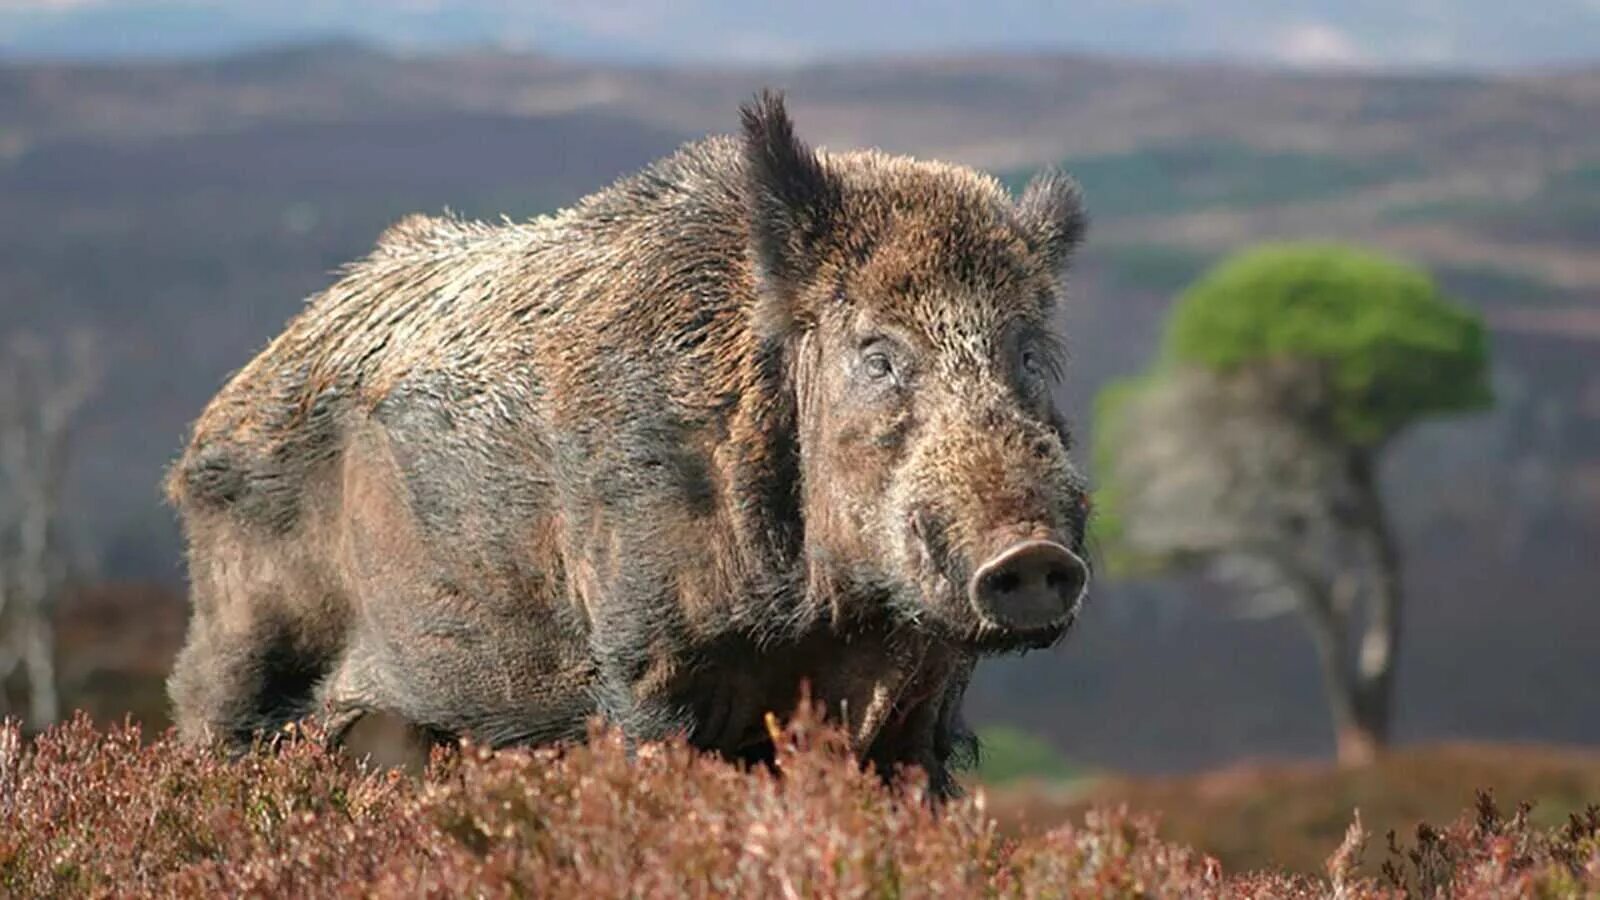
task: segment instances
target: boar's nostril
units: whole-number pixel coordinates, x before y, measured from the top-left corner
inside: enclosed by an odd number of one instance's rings
[[[970,592],[972,604],[985,619],[1003,626],[1020,629],[1037,629],[1061,623],[1077,608],[1087,584],[1087,565],[1066,547],[1053,541],[1031,540],[1010,547],[981,566],[973,576]]]
[[[1012,571],[1001,571],[992,574],[986,581],[985,588],[1000,593],[1012,593],[1021,586],[1021,577]]]
[[[1084,587],[1086,582],[1086,571],[1080,563],[1053,568],[1046,576],[1046,582],[1049,587],[1058,592],[1075,600]]]

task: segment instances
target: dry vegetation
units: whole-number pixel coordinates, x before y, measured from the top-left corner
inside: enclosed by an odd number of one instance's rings
[[[1420,822],[1450,820],[1483,789],[1509,802],[1531,802],[1530,822],[1536,827],[1556,827],[1600,798],[1600,753],[1550,747],[1459,743],[1401,748],[1387,752],[1374,765],[1342,768],[1326,762],[1249,763],[1205,773],[1160,778],[1113,776],[1063,785],[1017,784],[991,792],[989,808],[1007,835],[1042,833],[1058,823],[1079,819],[1088,811],[1111,803],[1158,815],[1162,835],[1215,855],[1230,871],[1272,867],[1302,872],[1321,872],[1330,847],[1339,841],[1355,809],[1380,845],[1388,832],[1413,837]],[[1383,854],[1369,854],[1363,871],[1376,875],[1385,860]]]
[[[847,759],[840,736],[804,720],[780,733],[777,771],[742,771],[674,745],[645,747],[632,760],[615,734],[597,732],[589,745],[560,752],[438,751],[424,779],[367,770],[320,749],[314,735],[285,735],[276,746],[234,761],[163,738],[145,744],[134,726],[100,731],[83,716],[28,743],[13,725],[0,732],[0,893],[17,896],[201,895],[314,896],[336,895],[617,896],[1043,896],[1346,897],[1555,895],[1600,890],[1600,810],[1551,830],[1539,830],[1521,813],[1507,819],[1486,803],[1448,828],[1419,830],[1411,847],[1366,849],[1388,859],[1375,879],[1354,874],[1364,837],[1359,829],[1331,856],[1326,875],[1227,874],[1213,858],[1157,837],[1150,821],[1121,812],[1093,811],[1083,821],[1018,841],[1005,839],[977,796],[930,810],[914,781],[892,792]]]

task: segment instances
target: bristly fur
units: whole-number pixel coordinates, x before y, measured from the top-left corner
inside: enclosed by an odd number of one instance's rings
[[[1045,335],[1059,268],[1083,229],[1075,192],[1051,177],[1013,204],[995,179],[965,168],[869,152],[816,154],[797,138],[778,95],[765,93],[742,110],[743,137],[701,140],[550,217],[498,226],[421,216],[403,218],[226,385],[202,415],[166,486],[187,530],[194,611],[188,641],[169,685],[183,731],[247,741],[250,731],[321,703],[340,724],[381,709],[439,733],[542,742],[582,735],[584,718],[599,710],[640,739],[683,730],[699,745],[740,756],[762,739],[761,712],[788,707],[802,679],[835,705],[896,716],[863,728],[863,755],[884,766],[924,764],[940,779],[963,742],[958,703],[978,645],[996,636],[949,596],[925,605],[881,602],[874,580],[909,585],[891,503],[925,502],[943,518],[951,553],[978,553],[996,526],[1017,519],[1064,530],[1078,485],[1065,458],[1065,428],[1038,392],[1017,388],[1001,359],[1013,332]],[[924,346],[948,407],[906,447],[909,418],[860,446],[864,431],[838,425],[847,329],[868,318]]]
[[[755,326],[763,340],[777,340],[809,325],[797,315],[805,315],[805,309],[795,302],[794,290],[817,274],[809,268],[822,258],[821,240],[830,232],[840,212],[840,188],[822,159],[796,137],[780,94],[765,90],[738,111],[744,131],[744,160],[751,246],[762,296],[754,313]]]
[[[1018,202],[1018,216],[1030,233],[1036,235],[1041,250],[1056,268],[1065,267],[1087,230],[1088,220],[1083,208],[1081,188],[1076,180],[1058,169],[1048,169],[1033,178],[1025,188]]]
[[[827,171],[825,162],[796,137],[779,93],[764,90],[753,103],[741,108],[753,244],[762,278],[769,289],[781,292],[790,286],[802,284],[813,274],[807,267],[822,256],[815,244],[830,231],[840,210],[839,187]]]

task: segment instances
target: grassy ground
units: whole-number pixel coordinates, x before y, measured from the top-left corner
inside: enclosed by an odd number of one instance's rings
[[[1368,830],[1382,842],[1391,829],[1402,840],[1414,839],[1418,823],[1447,821],[1485,788],[1506,807],[1531,802],[1530,822],[1553,828],[1600,799],[1600,753],[1535,746],[1449,744],[1398,749],[1370,767],[1347,769],[1316,763],[1242,765],[1199,775],[1164,778],[1102,777],[1065,783],[1025,782],[990,789],[990,808],[1008,834],[1038,834],[1098,806],[1125,804],[1135,811],[1157,814],[1162,835],[1213,855],[1232,871],[1277,867],[1305,873],[1321,872],[1330,847],[1336,846],[1357,808]],[[1368,859],[1369,874],[1383,861],[1381,855]]]
[[[29,741],[12,724],[0,728],[0,897],[175,896],[1009,897],[1191,897],[1310,898],[1573,896],[1600,891],[1600,811],[1553,831],[1481,803],[1446,828],[1419,830],[1392,853],[1357,826],[1317,850],[1327,863],[1317,875],[1235,871],[1202,852],[1158,836],[1146,818],[1097,810],[1047,831],[1008,839],[981,793],[937,807],[926,800],[914,777],[891,789],[848,757],[844,736],[805,719],[775,732],[776,769],[742,770],[676,745],[647,745],[630,755],[617,735],[596,731],[585,746],[539,752],[440,749],[423,777],[371,770],[323,749],[316,731],[294,731],[242,759],[161,739],[145,742],[136,729],[100,730],[83,716]],[[1345,801],[1373,797],[1352,785],[1313,804],[1338,824]],[[1263,812],[1248,827],[1271,831],[1297,820]],[[1374,878],[1358,874],[1363,855],[1385,861]],[[1393,776],[1416,781],[1426,774],[1401,764]],[[1292,790],[1263,802],[1297,808]]]

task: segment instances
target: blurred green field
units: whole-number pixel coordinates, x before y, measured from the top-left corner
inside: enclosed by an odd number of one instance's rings
[[[1096,215],[1107,218],[1167,213],[1216,207],[1245,208],[1332,197],[1347,191],[1395,180],[1416,173],[1417,164],[1403,157],[1353,160],[1333,155],[1257,149],[1234,141],[1197,139],[1168,143],[1156,143],[1123,153],[1069,157],[1059,164],[1080,181]],[[1003,174],[1002,179],[1012,190],[1019,189],[1031,172]]]

